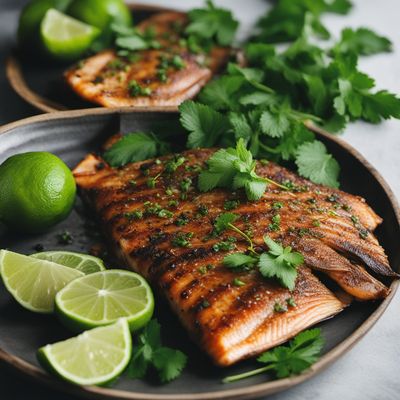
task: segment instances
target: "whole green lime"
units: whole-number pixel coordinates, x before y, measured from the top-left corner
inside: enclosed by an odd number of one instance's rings
[[[29,152],[12,156],[0,165],[0,220],[6,224],[10,229],[22,232],[33,233],[44,231],[67,217],[70,212],[74,202],[76,191],[76,185],[72,173],[62,160],[49,152]]]
[[[49,9],[54,8],[61,11],[65,10],[70,1],[71,0],[32,0],[24,7],[20,15],[17,36],[18,34],[18,41],[20,46],[33,52],[41,51],[40,30],[41,21]]]
[[[111,23],[115,23],[130,26],[132,23],[132,17],[129,9],[123,0],[73,0],[66,12],[73,17],[90,25],[95,26],[100,29],[103,30],[107,29]]]

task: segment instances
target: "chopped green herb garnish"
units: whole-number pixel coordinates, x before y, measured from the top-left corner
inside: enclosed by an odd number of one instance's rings
[[[143,212],[140,210],[135,210],[137,211],[133,211],[124,213],[124,217],[130,220],[139,219],[141,219],[143,216]]]
[[[201,216],[205,216],[208,215],[208,207],[203,204],[202,204],[198,206],[197,211]]]
[[[319,227],[321,224],[320,220],[316,219],[315,218],[312,222],[313,226],[315,227]]]
[[[173,246],[178,247],[190,247],[191,245],[191,243],[190,242],[193,236],[193,233],[191,232],[183,233],[185,232],[180,232],[175,235],[171,242]]]
[[[219,242],[213,245],[213,249],[215,252],[224,251],[228,251],[233,250],[236,248],[235,241],[236,243],[236,238],[232,237],[228,237],[227,239]]]
[[[188,224],[190,220],[188,216],[188,215],[183,213],[174,221],[175,225],[179,226],[183,226]]]
[[[129,94],[133,97],[142,96],[150,96],[152,92],[151,88],[149,87],[143,87],[135,80],[130,80],[127,86]]]
[[[240,205],[240,202],[237,200],[229,200],[225,201],[223,206],[224,210],[228,211],[232,210],[236,208]]]
[[[286,312],[287,310],[287,306],[285,305],[280,304],[282,303],[276,302],[274,305],[274,311],[280,313]]]
[[[288,305],[288,306],[292,307],[296,307],[296,305],[295,301],[293,297],[290,297],[290,298],[286,300],[286,301]]]
[[[246,285],[247,284],[238,278],[235,278],[232,283],[234,286],[241,287]]]
[[[72,234],[69,231],[65,231],[57,235],[58,243],[63,245],[72,244],[73,242],[73,238]]]

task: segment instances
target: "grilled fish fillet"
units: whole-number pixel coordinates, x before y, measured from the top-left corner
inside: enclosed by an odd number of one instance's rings
[[[119,57],[114,50],[106,50],[99,53],[82,61],[65,73],[66,81],[77,94],[89,101],[108,107],[143,106],[177,106],[186,99],[193,98],[218,70],[222,68],[228,60],[230,53],[230,48],[213,48],[209,55],[197,55],[192,53],[179,42],[180,36],[176,28],[178,26],[183,27],[187,22],[186,14],[175,12],[164,12],[156,15],[138,25],[137,29],[143,32],[151,28],[154,32],[155,38],[161,45],[160,49],[143,50],[135,52],[135,59],[131,60],[126,57]],[[180,56],[184,63],[183,67],[176,68],[171,64],[166,71],[166,82],[162,82],[159,77],[161,58],[170,59],[174,56]],[[148,88],[152,91],[150,95],[133,94],[128,85],[134,80],[142,88]]]
[[[241,192],[233,193],[219,188],[205,194],[196,190],[196,181],[199,170],[215,150],[200,149],[182,152],[185,162],[173,172],[166,172],[168,161],[173,160],[173,155],[131,164],[117,169],[111,168],[98,156],[90,154],[74,169],[74,176],[83,196],[94,210],[118,256],[131,268],[144,276],[167,300],[190,334],[218,365],[225,366],[259,353],[284,342],[306,328],[341,311],[346,305],[314,275],[313,270],[320,271],[357,299],[366,300],[384,298],[389,292],[387,287],[367,272],[367,268],[381,275],[394,276],[384,251],[372,233],[381,220],[362,198],[312,183],[273,163],[257,166],[258,174],[292,186],[291,194],[270,184],[260,202],[248,202]],[[234,224],[244,231],[251,230],[254,242],[259,251],[264,251],[263,237],[266,233],[271,237],[293,247],[304,255],[305,263],[299,269],[294,291],[290,292],[273,280],[264,279],[256,270],[238,273],[226,268],[221,261],[228,253],[247,250],[247,242],[230,230],[219,237],[210,236],[215,218],[226,210],[228,200],[235,200],[233,212],[239,216]],[[281,218],[280,230],[270,230],[271,219],[277,212],[277,201]],[[296,304],[285,312],[277,312],[276,304],[285,306],[291,296]],[[158,176],[155,187],[148,187],[148,178]],[[235,285],[235,277],[244,282],[243,286]],[[223,241],[228,247],[220,248]]]

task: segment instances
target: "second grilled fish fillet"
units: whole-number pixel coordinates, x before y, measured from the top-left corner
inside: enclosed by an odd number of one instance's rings
[[[197,173],[215,150],[201,149],[184,152],[185,162],[173,172],[167,172],[167,166],[174,156],[130,164],[118,169],[110,168],[99,156],[89,155],[74,169],[75,179],[83,195],[95,212],[118,256],[131,268],[142,274],[167,300],[190,334],[218,365],[225,366],[259,353],[288,340],[302,330],[341,311],[346,306],[309,269],[316,269],[327,275],[353,296],[361,300],[382,298],[388,294],[388,289],[366,271],[365,267],[388,276],[395,275],[388,263],[385,253],[371,232],[382,221],[361,198],[336,190],[314,184],[275,164],[257,165],[258,174],[292,186],[292,194],[270,185],[260,201],[248,202],[243,194],[217,189],[207,193],[200,193],[196,188]],[[302,251],[306,264],[299,268],[295,288],[292,293],[272,280],[263,279],[257,270],[234,272],[223,265],[223,259],[227,254],[246,250],[248,244],[234,232],[226,232],[217,237],[211,235],[214,219],[231,207],[238,218],[234,224],[244,231],[250,231],[258,251],[265,251],[264,234]],[[279,229],[271,229],[272,217],[279,212],[281,219]],[[154,188],[147,184],[149,178],[159,175]],[[296,306],[287,305],[291,297]],[[245,285],[237,284],[237,278]]]
[[[144,31],[152,27],[156,38],[162,45],[161,49],[135,51],[136,59],[130,60],[125,57],[119,57],[114,50],[105,50],[82,61],[65,73],[66,81],[78,95],[89,101],[108,107],[141,106],[177,106],[185,100],[193,98],[218,70],[226,64],[230,54],[230,48],[213,48],[209,55],[197,55],[190,52],[179,44],[180,35],[176,31],[176,25],[185,26],[187,19],[186,14],[174,12],[166,12],[155,15],[137,26],[139,30]],[[172,59],[174,55],[181,56],[185,66],[179,68],[169,67],[166,73],[167,82],[162,82],[158,75],[161,58]],[[151,89],[151,95],[133,95],[128,86],[130,81],[136,81],[139,87]],[[168,49],[163,50],[167,45]]]

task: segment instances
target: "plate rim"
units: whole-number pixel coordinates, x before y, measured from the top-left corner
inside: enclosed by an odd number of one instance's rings
[[[400,284],[400,281],[393,281],[390,286],[391,291],[389,295],[363,323],[353,333],[327,353],[307,371],[296,376],[243,387],[224,390],[198,393],[183,393],[165,394],[134,392],[119,389],[105,388],[93,386],[76,386],[62,381],[50,375],[40,368],[0,348],[0,360],[12,368],[35,380],[71,394],[89,397],[98,397],[110,399],[147,400],[219,400],[223,399],[242,400],[270,394],[292,387],[309,379],[326,368],[347,351],[351,349],[374,325],[382,315],[392,300]],[[35,116],[16,121],[0,127],[0,136],[17,128],[31,124],[55,120],[62,120],[80,117],[102,115],[134,114],[158,112],[169,114],[176,109],[163,107],[153,108],[144,107],[132,109],[122,108],[111,109],[99,107],[99,108],[55,112]],[[396,197],[385,180],[375,168],[355,149],[345,141],[309,123],[307,127],[319,135],[337,144],[366,167],[379,184],[387,196],[395,214],[395,221],[400,227],[400,208]]]
[[[41,95],[30,88],[24,76],[20,60],[13,48],[5,60],[5,71],[6,77],[11,87],[19,96],[23,100],[37,109],[37,110],[49,113],[61,111],[73,111],[79,109],[71,109],[63,105],[53,101]],[[182,12],[179,10],[162,6],[143,3],[135,3],[126,4],[133,11],[166,12]],[[172,111],[176,111],[179,107],[174,107]]]

